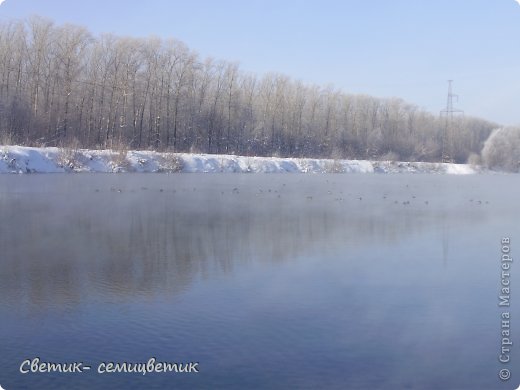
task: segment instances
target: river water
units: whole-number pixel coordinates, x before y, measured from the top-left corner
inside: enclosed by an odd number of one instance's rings
[[[483,175],[461,176],[432,175],[178,174],[51,174],[47,175],[0,175],[0,384],[5,389],[159,389],[163,388],[232,389],[514,389],[520,382],[520,355],[514,348],[509,365],[499,363],[502,311],[499,303],[501,238],[510,236],[512,255],[520,252],[520,228],[519,175]],[[145,363],[153,356],[158,362],[193,363],[199,373],[97,373],[104,363]],[[22,362],[38,357],[43,362],[79,362],[92,368],[81,373],[20,373]],[[520,265],[513,263],[511,316],[520,315],[514,294]],[[505,367],[513,372],[510,382],[501,382],[497,373]],[[520,336],[520,325],[512,321],[512,334]]]

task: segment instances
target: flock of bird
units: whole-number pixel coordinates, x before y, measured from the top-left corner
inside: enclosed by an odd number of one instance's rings
[[[276,196],[276,198],[281,198],[283,193],[282,190],[287,185],[283,183],[280,189],[265,188],[265,189],[260,188],[253,194],[257,197],[271,194]],[[364,200],[363,196],[350,193],[344,194],[343,191],[338,191],[336,195],[332,200],[336,202],[343,202],[350,198],[354,199],[360,202]],[[404,200],[394,200],[392,204],[407,206],[409,206],[418,200],[416,195],[412,195]],[[237,195],[241,193],[239,187],[233,187],[232,189],[219,191],[222,196],[231,195]],[[491,203],[487,200],[469,199],[468,202],[475,205],[487,205]],[[312,201],[321,198],[319,192],[312,195],[304,195],[307,201]],[[115,187],[110,187],[110,192],[122,193],[124,189]],[[384,201],[389,200],[390,196],[386,191],[380,198]],[[194,187],[190,189],[185,188],[180,191],[184,192],[191,191],[196,192],[198,188]],[[333,191],[328,190],[322,194],[330,196],[334,195]],[[423,200],[422,202],[425,206],[430,204],[430,200]],[[144,186],[139,189],[142,191],[148,191],[150,188]],[[166,191],[164,188],[154,189],[161,193]],[[94,190],[97,194],[102,191],[98,188]],[[175,193],[178,191],[174,189],[170,193]],[[127,192],[136,192],[134,189]],[[410,188],[407,184],[405,188]]]

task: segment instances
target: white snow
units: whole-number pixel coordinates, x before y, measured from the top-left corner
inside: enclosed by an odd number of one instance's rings
[[[474,174],[482,170],[466,164],[452,164],[417,162],[403,162],[352,160],[310,159],[266,157],[249,157],[245,156],[173,153],[161,153],[150,151],[129,151],[91,150],[84,149],[70,150],[50,147],[42,148],[15,146],[0,146],[0,173],[51,173],[74,172],[174,172],[207,173],[227,172],[248,173],[359,173],[434,173],[457,174]]]
[[[466,164],[448,164],[446,169],[446,173],[451,174],[470,174],[475,173],[475,170],[470,165]]]

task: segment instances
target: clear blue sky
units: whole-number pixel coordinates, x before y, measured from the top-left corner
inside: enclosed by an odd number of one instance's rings
[[[0,19],[23,18],[36,14],[50,18],[58,24],[68,22],[86,26],[95,34],[112,32],[120,35],[174,37],[184,42],[202,56],[239,62],[242,69],[260,74],[271,71],[283,73],[305,82],[323,85],[332,84],[343,91],[384,97],[397,96],[437,114],[445,104],[448,79],[455,79],[454,92],[461,95],[457,106],[469,114],[507,124],[520,124],[520,5],[514,0],[301,0],[149,0],[143,1],[125,0],[6,0],[0,7]]]

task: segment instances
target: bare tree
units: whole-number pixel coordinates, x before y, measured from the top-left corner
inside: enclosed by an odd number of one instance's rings
[[[311,156],[342,158],[381,158],[440,161],[443,123],[438,117],[396,98],[380,99],[364,95],[349,95],[330,86],[307,85],[280,74],[272,73],[259,77],[242,71],[237,63],[202,59],[180,41],[155,38],[139,39],[106,35],[94,38],[84,28],[69,25],[55,26],[51,21],[35,17],[25,22],[0,22],[0,137],[19,143],[52,145],[78,142],[85,147],[120,147],[170,149],[177,152],[238,153],[250,155]],[[495,125],[481,119],[466,117],[454,122],[453,151],[456,161],[465,162],[470,154],[478,154]],[[492,162],[500,137],[487,145],[486,158]]]

